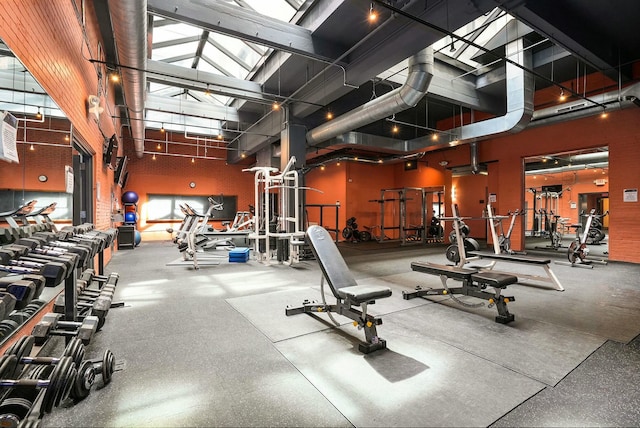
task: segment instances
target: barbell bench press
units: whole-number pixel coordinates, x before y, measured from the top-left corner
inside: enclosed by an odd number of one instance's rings
[[[495,305],[498,311],[495,321],[504,324],[514,321],[514,315],[508,311],[507,303],[515,300],[514,296],[502,296],[502,292],[507,286],[517,282],[518,278],[512,275],[495,272],[482,272],[477,269],[470,269],[424,262],[412,262],[411,267],[413,271],[440,276],[443,288],[438,289],[423,289],[420,285],[413,291],[403,291],[403,298],[407,300],[418,297],[441,295],[449,295],[454,301],[465,306],[476,307],[483,304],[470,304],[455,298],[455,294],[465,295],[487,300],[490,307]],[[449,287],[446,282],[450,279],[463,282],[461,287]],[[483,291],[488,287],[494,288],[495,292]]]
[[[367,354],[377,350],[386,348],[386,341],[378,336],[376,326],[382,324],[382,319],[367,313],[368,305],[374,304],[376,299],[386,298],[392,296],[392,291],[389,287],[372,285],[358,285],[328,231],[321,226],[313,225],[307,229],[306,235],[314,255],[322,271],[321,286],[322,303],[312,302],[305,300],[301,306],[295,307],[287,307],[285,312],[287,316],[303,313],[312,315],[316,313],[327,312],[330,317],[332,312],[342,315],[352,320],[354,325],[365,332],[365,341],[359,344],[360,352]],[[324,292],[324,283],[325,279],[336,299],[336,304],[330,305],[325,303]]]

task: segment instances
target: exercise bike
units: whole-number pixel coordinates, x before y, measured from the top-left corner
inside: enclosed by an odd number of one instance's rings
[[[517,216],[521,215],[525,212],[520,212],[518,209],[513,212],[509,211],[507,216],[494,215],[490,204],[488,204],[487,209],[488,218],[492,229],[492,237],[496,243],[497,241],[499,253],[508,254],[514,254],[517,252],[511,249],[511,244],[510,237],[513,231],[513,230]],[[502,221],[510,217],[510,221],[509,228],[505,234]],[[495,243],[494,247],[495,250]]]
[[[567,255],[571,267],[593,268],[594,263],[607,265],[607,261],[601,260],[587,260],[589,253],[589,249],[587,245],[587,240],[589,236],[589,232],[580,234],[583,227],[581,223],[570,225],[571,228],[575,229],[576,237],[574,241],[570,244]],[[581,217],[587,217],[586,223],[584,229],[589,231],[591,227],[594,218],[601,219],[605,214],[599,215],[595,214],[596,210],[592,208],[588,215],[582,213]],[[556,263],[565,264],[558,262]]]

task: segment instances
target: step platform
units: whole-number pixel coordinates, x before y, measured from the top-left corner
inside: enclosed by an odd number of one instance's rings
[[[239,247],[238,247],[230,251],[229,252],[229,262],[241,263],[245,263],[249,260],[250,250],[249,248]]]

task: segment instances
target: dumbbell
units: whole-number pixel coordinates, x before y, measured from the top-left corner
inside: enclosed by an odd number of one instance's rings
[[[22,280],[27,281],[33,283],[35,289],[33,294],[33,298],[35,299],[39,298],[44,288],[46,280],[44,276],[40,275],[28,274],[22,274],[20,275],[11,275],[3,277],[0,277],[0,291],[3,291],[13,284],[17,281]]]
[[[79,320],[84,319],[88,316],[98,317],[98,324],[96,330],[100,330],[103,326],[107,315],[112,303],[112,297],[108,295],[96,297],[98,298],[82,299],[82,295],[78,295],[78,301],[76,302],[76,306],[79,310]],[[65,296],[61,293],[56,298],[54,302],[53,311],[58,314],[65,314]]]
[[[78,255],[70,253],[59,257],[54,257],[40,254],[30,253],[28,247],[21,245],[12,244],[3,248],[0,252],[0,270],[12,273],[17,273],[40,274],[46,278],[46,286],[56,286],[72,272],[77,267],[78,259]]]
[[[2,355],[0,359],[0,388],[11,388],[12,390],[0,404],[0,426],[16,426],[29,413],[39,394],[43,392],[42,407],[43,412],[49,413],[64,400],[69,397],[77,376],[77,371],[71,357],[62,357],[45,379],[35,377],[16,379],[12,379],[8,376],[15,373],[18,362],[18,358],[14,355]],[[40,375],[48,374],[44,370]]]
[[[74,385],[70,395],[75,401],[79,401],[87,397],[95,380],[95,376],[97,361],[84,360],[85,354],[85,349],[80,339],[74,338],[68,343],[61,357],[30,357],[35,341],[33,336],[28,335],[20,338],[10,347],[5,351],[5,355],[15,355],[17,359],[16,371],[12,377],[19,377],[23,372],[25,367],[29,365],[36,365],[43,366],[59,364],[63,357],[70,357],[74,364],[77,374]],[[46,367],[36,367],[32,372],[32,377],[39,377]],[[113,370],[107,375],[110,376]],[[101,366],[99,370],[103,370]]]
[[[0,340],[2,340],[7,337],[9,337],[13,332],[17,330],[20,324],[20,323],[10,319],[5,319],[1,321],[0,322]]]
[[[16,297],[12,294],[8,292],[0,292],[0,315],[2,315],[1,319],[6,319],[9,315],[15,308],[17,301]]]
[[[88,285],[94,282],[98,283],[101,290],[106,285],[115,288],[119,279],[119,274],[114,272],[109,274],[109,276],[100,275],[96,275],[94,270],[90,268],[84,270],[81,274],[79,279],[87,282]]]
[[[32,301],[27,305],[23,308],[19,310],[15,310],[8,315],[7,318],[14,321],[20,325],[31,318],[34,314],[38,312],[42,307],[48,303],[48,301],[36,299]]]
[[[94,253],[91,247],[83,245],[62,245],[63,243],[55,241],[48,241],[44,238],[35,235],[28,238],[20,238],[14,244],[27,246],[32,254],[39,254],[48,255],[56,257],[60,257],[69,253],[77,254],[79,258],[78,262],[80,266],[84,266],[89,259],[93,257]]]
[[[44,277],[37,275],[21,275],[0,277],[0,293],[8,293],[12,295],[17,299],[13,307],[19,310],[25,307],[35,298],[38,291],[39,281],[45,279]],[[0,303],[0,319],[6,318],[6,317],[13,309],[3,312],[2,309],[3,304]],[[0,297],[0,302],[4,301]]]
[[[97,329],[100,320],[95,316],[87,316],[81,322],[77,321],[69,321],[63,320],[63,315],[58,313],[47,313],[39,323],[34,326],[31,334],[34,336],[36,345],[42,345],[50,335],[70,337],[77,337],[87,346],[90,342]]]

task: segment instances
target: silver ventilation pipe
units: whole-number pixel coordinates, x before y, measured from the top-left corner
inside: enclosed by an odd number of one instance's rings
[[[120,70],[122,77],[124,95],[127,107],[131,133],[134,141],[135,152],[138,158],[142,158],[144,150],[144,101],[146,86],[146,77],[145,72],[147,53],[147,0],[110,0],[108,1],[118,58],[118,63],[124,66]]]
[[[532,74],[525,71],[525,69],[532,69],[532,53],[528,50],[524,50],[524,43],[522,38],[509,43],[505,46],[506,52],[506,58],[521,66],[521,68],[510,62],[506,62],[506,76],[507,110],[505,115],[466,125],[446,131],[455,136],[459,143],[471,140],[476,141],[477,139],[491,137],[507,132],[516,133],[524,129],[530,121],[534,110],[533,100],[534,92],[534,79]]]
[[[589,97],[597,105],[585,100],[579,100],[535,111],[529,127],[541,126],[564,121],[577,119],[603,113],[605,109],[599,105],[606,105],[606,112],[614,111],[628,107],[634,104],[640,106],[640,83],[636,83],[621,90],[616,90]]]
[[[479,165],[478,156],[477,143],[478,142],[474,141],[470,143],[470,156],[471,170],[472,174],[477,174],[479,171]]]
[[[407,79],[402,86],[355,109],[309,131],[306,135],[307,142],[311,145],[317,144],[407,109],[415,106],[426,93],[432,78],[434,69],[433,48],[429,47],[409,58],[409,70]]]

